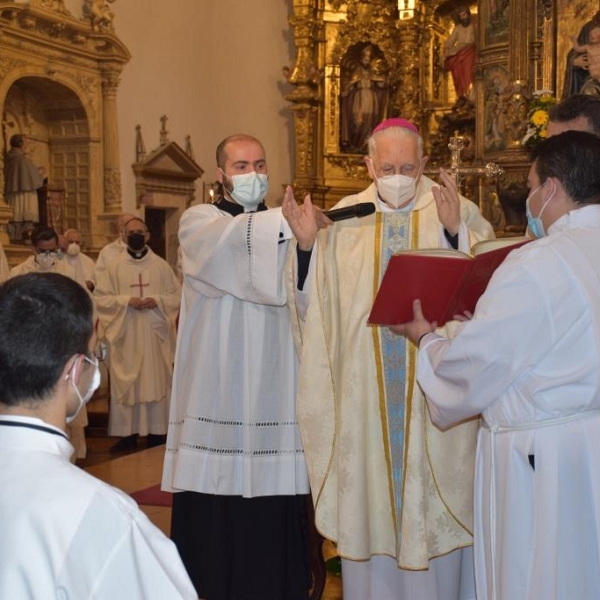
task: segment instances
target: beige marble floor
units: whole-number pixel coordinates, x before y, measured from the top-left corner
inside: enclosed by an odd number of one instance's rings
[[[160,482],[165,446],[160,446],[154,448],[143,450],[100,463],[86,468],[89,473],[129,493],[141,490]],[[167,507],[147,506],[141,505],[142,509],[154,524],[160,528],[165,534],[169,535],[171,509]],[[325,591],[321,600],[342,600],[341,578],[328,574]],[[324,553],[326,560],[335,554],[335,548],[327,541],[324,547]],[[90,452],[94,452],[94,444],[100,443],[89,437],[88,444]]]

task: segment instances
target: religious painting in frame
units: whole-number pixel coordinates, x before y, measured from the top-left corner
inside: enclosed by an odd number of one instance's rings
[[[557,11],[558,16],[557,23],[557,50],[556,62],[557,66],[556,79],[556,94],[558,99],[577,93],[600,93],[600,81],[596,87],[596,90],[590,89],[589,82],[586,90],[581,88],[589,78],[588,72],[577,66],[577,57],[582,53],[577,53],[573,48],[573,37],[578,38],[579,43],[587,43],[589,30],[597,24],[600,25],[600,2],[591,2],[584,0],[558,0]]]
[[[496,44],[508,43],[509,23],[509,0],[485,0],[481,5],[481,16],[480,23],[486,23],[484,32],[485,38],[485,46]]]

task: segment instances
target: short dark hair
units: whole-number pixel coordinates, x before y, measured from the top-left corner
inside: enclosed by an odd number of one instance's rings
[[[569,197],[575,202],[585,204],[600,204],[600,137],[588,132],[569,130],[555,136],[550,137],[534,148],[533,155],[535,162],[535,170],[538,175],[540,184],[544,183],[550,176],[559,180]]]
[[[0,288],[0,403],[10,406],[43,403],[51,395],[68,360],[74,355],[87,353],[93,330],[93,310],[91,298],[81,285],[69,278],[55,273],[30,273],[9,279]]]
[[[49,227],[41,226],[34,229],[31,235],[31,245],[36,246],[39,241],[46,241],[50,240],[55,239],[58,244],[59,240],[58,236],[55,230]]]
[[[224,170],[227,155],[226,150],[226,146],[230,143],[238,141],[249,141],[257,143],[264,151],[264,147],[260,141],[254,137],[246,134],[235,134],[230,136],[229,136],[220,142],[216,150],[216,161],[218,167]]]
[[[22,134],[16,134],[12,135],[9,141],[11,147],[15,147],[18,148],[22,146],[24,142],[24,138]]]
[[[554,122],[561,123],[571,121],[581,117],[586,118],[592,131],[590,132],[600,136],[600,96],[589,95],[585,94],[575,94],[568,97],[552,107],[549,111],[549,119]]]

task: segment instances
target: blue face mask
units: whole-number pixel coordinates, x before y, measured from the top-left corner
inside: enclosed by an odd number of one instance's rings
[[[536,238],[541,238],[546,236],[546,232],[542,221],[541,216],[549,202],[555,196],[556,188],[544,203],[537,217],[533,217],[530,210],[530,198],[545,184],[540,184],[529,194],[526,200],[526,213],[528,224],[528,228],[531,234]]]
[[[260,202],[266,197],[268,190],[268,176],[265,174],[259,174],[253,171],[248,173],[230,176],[226,175],[233,183],[233,189],[230,193],[231,197],[239,204],[250,210],[255,209]]]

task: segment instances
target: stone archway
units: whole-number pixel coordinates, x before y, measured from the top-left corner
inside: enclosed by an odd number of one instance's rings
[[[28,154],[35,164],[42,168],[48,180],[48,188],[62,194],[62,210],[60,232],[62,228],[76,228],[81,232],[85,243],[90,246],[92,242],[91,185],[92,187],[90,168],[91,164],[92,146],[98,142],[93,142],[90,133],[90,126],[86,111],[78,95],[62,84],[46,78],[27,76],[14,82],[8,91],[3,106],[2,132],[4,147],[8,148],[8,141],[13,134],[19,133],[28,136]]]
[[[74,226],[81,230],[91,248],[99,248],[114,237],[114,219],[121,211],[121,177],[119,167],[118,130],[116,100],[121,71],[130,58],[130,54],[108,25],[94,28],[91,23],[77,19],[64,7],[63,0],[37,1],[28,3],[3,2],[0,8],[0,104],[3,108],[3,135],[10,137],[11,129],[18,127],[32,142],[33,160],[46,165],[50,182],[62,182],[67,192],[66,226]],[[4,201],[3,152],[0,152],[0,242],[7,243],[5,228],[13,212]]]

